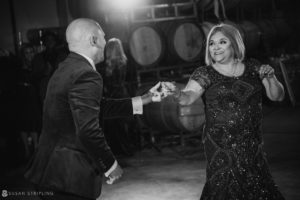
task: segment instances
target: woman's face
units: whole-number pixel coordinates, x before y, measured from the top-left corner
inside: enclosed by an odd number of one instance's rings
[[[212,35],[210,40],[209,43],[209,52],[213,61],[217,62],[215,63],[220,63],[225,64],[229,62],[233,59],[233,49],[230,40],[221,32],[216,32],[216,33]]]

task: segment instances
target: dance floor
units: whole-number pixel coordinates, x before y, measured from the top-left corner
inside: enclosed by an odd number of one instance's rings
[[[205,167],[206,163],[203,148],[200,142],[198,147],[196,142],[191,146],[182,147],[178,146],[168,147],[162,148],[162,154],[153,149],[146,149],[138,153],[134,157],[119,160],[124,167],[124,176],[120,181],[115,184],[111,185],[104,184],[102,194],[97,200],[195,200],[199,199],[202,190],[205,182]],[[265,144],[264,148],[266,152],[272,174],[279,188],[287,200],[300,200],[300,108],[286,107],[266,107],[264,111],[265,118],[263,122],[264,138]]]
[[[205,167],[206,163],[202,145],[200,140],[196,139],[191,143],[187,142],[186,146],[175,145],[162,147],[162,153],[150,148],[145,148],[134,155],[129,157],[120,157],[119,162],[124,170],[124,176],[119,181],[112,185],[107,185],[104,181],[101,196],[96,200],[195,200],[199,199],[205,180]],[[265,146],[264,146],[267,156],[272,174],[279,188],[287,200],[300,200],[300,194],[300,107],[283,106],[277,107],[265,108],[264,114],[265,116],[263,125]],[[0,190],[19,191],[28,191],[32,190],[28,183],[23,179],[24,165],[17,168],[5,171],[0,180]],[[20,196],[15,199],[24,199],[37,200],[40,198],[33,196]]]

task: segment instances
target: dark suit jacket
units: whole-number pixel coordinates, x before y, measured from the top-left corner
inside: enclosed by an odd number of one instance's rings
[[[115,115],[128,116],[132,116],[132,106],[131,99],[112,100],[106,100],[100,105],[100,101],[102,97],[102,79],[99,73],[95,71],[85,58],[75,53],[71,53],[60,65],[51,78],[48,85],[46,97],[44,104],[43,127],[38,148],[25,176],[34,183],[42,187],[52,188],[56,190],[62,191],[90,198],[96,198],[100,195],[103,175],[113,164],[115,160],[114,156],[106,142],[103,132],[99,124],[99,111],[103,112],[103,115],[110,117]]]

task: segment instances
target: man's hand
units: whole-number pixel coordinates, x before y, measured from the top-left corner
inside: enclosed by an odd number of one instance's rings
[[[173,93],[175,89],[176,88],[174,83],[168,82],[159,82],[153,87],[149,90],[149,91],[152,96],[152,101],[155,102],[159,102],[163,99],[172,94],[174,94]]]
[[[117,165],[116,169],[115,169],[109,174],[108,178],[110,178],[105,182],[108,184],[113,184],[116,180],[120,179],[123,173],[123,172],[122,168],[118,165]]]
[[[149,92],[151,95],[151,101],[156,102],[160,102],[161,100],[161,95],[159,91],[159,88],[161,88],[161,82],[158,82],[155,86],[150,89]]]

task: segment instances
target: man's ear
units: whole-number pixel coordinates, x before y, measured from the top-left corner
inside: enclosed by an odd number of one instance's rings
[[[95,46],[97,43],[97,37],[95,36],[91,36],[90,38],[90,42],[91,46]]]

